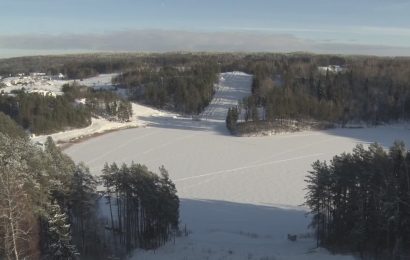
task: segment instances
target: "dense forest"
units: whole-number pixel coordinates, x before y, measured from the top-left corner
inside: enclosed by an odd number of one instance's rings
[[[127,88],[132,94],[132,99],[160,108],[164,108],[182,113],[193,114],[198,114],[207,106],[213,97],[214,85],[218,79],[218,67],[216,63],[204,64],[200,63],[197,65],[175,67],[157,67],[145,69],[139,69],[128,71],[115,78],[115,82]]]
[[[23,91],[16,92],[14,96],[4,95],[0,95],[0,111],[8,115],[17,122],[20,126],[34,134],[48,134],[72,128],[78,128],[90,125],[92,116],[101,116],[111,120],[120,121],[128,121],[132,115],[131,103],[121,98],[114,93],[106,91],[94,91],[87,87],[75,85],[63,85],[64,95],[54,97],[49,95],[44,95],[33,93],[27,93]],[[75,102],[79,99],[86,99],[85,103]]]
[[[33,145],[20,127],[6,115],[0,113],[1,128],[0,139],[0,259],[65,259],[107,259],[122,258],[127,253],[136,248],[156,248],[177,234],[179,219],[179,202],[174,185],[168,177],[167,171],[162,167],[160,176],[149,171],[145,166],[134,164],[128,167],[124,165],[118,169],[115,164],[104,170],[103,184],[108,190],[103,194],[98,193],[96,187],[100,181],[91,175],[87,167],[81,163],[77,165],[54,144],[50,137],[42,148]],[[116,216],[102,221],[101,215],[108,207],[118,213],[110,212]],[[106,222],[113,223],[108,234]]]
[[[67,99],[63,96],[51,97],[53,96],[44,96],[40,94],[29,94],[24,92],[20,92],[15,96],[10,96],[0,95],[0,111],[8,115],[24,128],[35,134],[47,134],[66,129],[68,127],[78,128],[88,126],[91,122],[91,115],[88,110],[80,106],[76,107]]]
[[[306,199],[306,205],[310,208],[313,215],[312,225],[316,231],[318,245],[324,246],[336,252],[348,252],[352,251],[359,252],[361,256],[379,259],[409,259],[410,252],[410,153],[401,142],[397,142],[387,152],[378,144],[372,145],[367,149],[360,145],[355,148],[352,153],[345,153],[334,157],[330,163],[317,161],[313,165],[313,169],[307,178],[308,188]]]
[[[344,126],[351,122],[371,124],[377,124],[401,120],[408,120],[410,116],[410,60],[403,58],[351,57],[308,56],[296,55],[270,61],[266,58],[253,63],[248,69],[254,76],[252,88],[252,95],[242,101],[239,108],[244,110],[243,124],[239,123],[238,128],[247,131],[256,131],[267,126],[275,128],[284,125],[305,122],[307,126],[319,126],[333,124]],[[329,65],[340,66],[340,71],[320,71],[318,66],[327,66]]]

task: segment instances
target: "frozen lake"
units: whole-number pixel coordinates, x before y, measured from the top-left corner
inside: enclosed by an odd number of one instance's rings
[[[218,259],[223,256],[227,259],[258,259],[265,256],[280,259],[326,259],[330,257],[326,252],[309,251],[315,244],[314,239],[304,239],[294,243],[287,241],[286,237],[287,233],[299,234],[308,232],[307,227],[310,220],[306,218],[304,208],[299,206],[304,202],[305,188],[304,178],[315,160],[330,160],[334,155],[349,151],[358,144],[366,144],[378,142],[387,147],[397,140],[404,140],[408,146],[410,142],[410,131],[408,125],[385,126],[359,129],[336,129],[325,131],[310,131],[277,135],[268,137],[233,137],[227,133],[222,115],[234,100],[244,95],[250,90],[251,76],[238,73],[230,73],[223,76],[219,93],[215,95],[219,100],[213,102],[204,113],[207,120],[197,122],[187,118],[163,117],[139,118],[149,123],[149,127],[132,129],[115,132],[97,137],[72,146],[64,151],[77,162],[84,161],[94,175],[99,175],[105,162],[129,163],[133,161],[146,165],[154,172],[162,165],[169,171],[171,179],[175,182],[181,200],[181,222],[194,232],[190,237],[179,239],[175,245],[168,245],[155,253],[140,252],[141,259]]]

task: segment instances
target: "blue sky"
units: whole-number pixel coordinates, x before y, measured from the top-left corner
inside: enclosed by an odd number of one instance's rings
[[[108,50],[113,51],[149,51],[190,50],[241,50],[252,50],[248,45],[252,45],[251,37],[256,43],[262,39],[268,42],[274,42],[279,36],[283,46],[272,44],[272,51],[286,51],[286,36],[292,47],[289,51],[295,50],[321,52],[341,50],[340,53],[359,52],[366,50],[365,46],[370,46],[376,54],[387,55],[386,48],[405,55],[410,55],[410,1],[396,0],[268,0],[90,0],[0,0],[0,56],[10,56],[39,51],[67,52]],[[268,43],[263,46],[259,44],[254,51],[270,50]],[[213,44],[211,40],[224,38],[223,44]],[[229,49],[228,40],[235,41],[235,48]],[[131,41],[145,42],[133,48]],[[150,41],[156,42],[156,49],[151,49]],[[30,46],[30,42],[39,42],[43,36],[42,42]],[[106,44],[102,46],[97,40],[103,40]],[[188,44],[178,47],[182,41]],[[171,44],[166,41],[169,36]],[[205,38],[204,44],[199,40]],[[78,45],[76,38],[82,42]],[[182,37],[189,37],[184,41]],[[193,36],[196,40],[191,42]],[[239,46],[242,41],[244,46]],[[162,45],[158,44],[161,39]]]

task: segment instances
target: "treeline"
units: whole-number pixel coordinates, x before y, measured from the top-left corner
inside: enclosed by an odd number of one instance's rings
[[[162,245],[175,235],[178,229],[179,219],[179,200],[176,194],[176,190],[175,186],[169,178],[168,173],[164,167],[160,167],[160,176],[151,172],[143,165],[132,163],[129,167],[124,164],[119,168],[115,163],[110,165],[106,164],[102,172],[103,185],[106,189],[105,194],[109,208],[110,221],[107,228],[112,232],[112,236],[118,239],[128,252],[135,248],[154,249]]]
[[[189,114],[198,114],[208,105],[212,98],[214,90],[213,88],[218,78],[218,67],[216,63],[202,63],[197,61],[198,64],[190,65],[186,66],[141,68],[125,72],[114,79],[116,83],[126,87],[131,92],[134,99],[159,108],[163,108]]]
[[[289,120],[327,122],[342,125],[351,122],[362,122],[370,124],[377,124],[410,118],[410,59],[398,58],[391,58],[336,56],[291,55],[286,57],[271,57],[250,63],[249,70],[254,76],[252,88],[252,96],[243,100],[242,107],[245,111],[245,121],[254,122],[260,121],[269,122],[285,122]],[[342,72],[327,72],[319,71],[318,66],[337,65],[342,67]],[[257,108],[263,111],[257,114]]]
[[[65,55],[55,56],[51,55],[47,56],[37,56],[2,59],[0,63],[0,75],[7,76],[10,74],[15,75],[19,73],[43,72],[50,75],[56,75],[60,73],[64,74],[68,79],[82,79],[98,75],[98,74],[115,72],[123,70],[125,67],[134,66],[143,62],[143,55],[135,54],[82,54],[80,55]]]
[[[124,122],[129,121],[133,114],[132,107],[131,103],[127,100],[117,95],[115,92],[102,90],[95,90],[89,87],[76,84],[66,84],[61,87],[65,97],[72,102],[77,104],[77,106],[85,105],[85,108],[90,111],[91,115],[97,117],[103,117],[110,120]],[[84,103],[78,103],[83,99]]]
[[[88,126],[91,122],[91,114],[89,110],[82,106],[74,106],[72,102],[63,96],[59,96],[55,97],[51,96],[44,96],[40,94],[20,92],[15,96],[10,96],[0,95],[0,111],[8,115],[24,128],[35,134],[48,134],[70,128],[78,128]]]
[[[0,133],[0,259],[42,259],[46,260],[95,259],[118,259],[124,257],[126,253],[136,248],[157,248],[177,233],[179,217],[179,202],[174,185],[168,177],[166,170],[162,166],[160,177],[149,171],[145,166],[133,164],[129,167],[125,165],[115,171],[115,164],[111,165],[110,170],[104,172],[103,182],[107,190],[103,198],[96,190],[99,180],[92,176],[84,164],[77,165],[54,144],[50,137],[42,148],[32,144],[13,120],[0,113],[0,121],[6,124]],[[104,212],[108,212],[107,197],[109,202],[112,217],[115,213],[118,218],[108,218],[104,221]],[[114,223],[107,232],[107,222]],[[19,130],[18,136],[13,132]]]
[[[52,55],[44,56],[36,56],[0,59],[0,75],[3,76],[15,75],[19,73],[43,72],[49,75],[56,75],[60,73],[64,74],[68,79],[82,79],[98,75],[98,74],[120,72],[137,68],[151,68],[158,67],[191,66],[199,61],[205,64],[209,62],[215,62],[219,59],[217,55],[202,53],[177,53],[155,54],[129,53],[99,53],[97,54]]]
[[[306,199],[306,204],[310,209],[313,216],[312,225],[316,231],[318,245],[324,246],[338,252],[348,252],[352,251],[359,252],[361,256],[378,259],[409,259],[410,253],[410,153],[401,142],[397,142],[386,152],[380,145],[374,144],[367,149],[359,145],[354,149],[353,153],[336,156],[329,163],[316,161],[313,165],[313,169],[307,178],[308,188]]]
[[[48,134],[73,128],[78,128],[85,127],[91,124],[91,116],[101,116],[110,120],[124,122],[129,120],[132,115],[132,108],[130,102],[121,98],[117,94],[107,91],[95,91],[88,87],[75,85],[64,85],[63,90],[64,94],[54,97],[50,95],[44,95],[33,93],[27,93],[23,91],[16,92],[14,96],[6,95],[0,95],[0,111],[8,115],[17,122],[20,126],[34,134]],[[81,104],[80,99],[86,100]]]

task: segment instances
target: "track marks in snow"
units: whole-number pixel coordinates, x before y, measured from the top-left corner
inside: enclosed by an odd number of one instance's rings
[[[180,182],[199,178],[217,175],[229,174],[238,171],[247,169],[256,168],[268,165],[277,164],[281,163],[286,162],[304,159],[313,157],[317,157],[322,155],[325,153],[316,153],[314,154],[307,155],[305,156],[301,156],[285,159],[278,160],[274,161],[266,162],[258,164],[254,164],[246,166],[231,169],[218,171],[199,175],[183,178],[174,180],[174,182]]]
[[[145,155],[158,150],[162,148],[164,148],[170,145],[172,145],[179,142],[180,141],[191,138],[200,134],[201,133],[194,133],[196,134],[192,134],[173,139],[167,142],[161,144],[157,146],[155,146],[151,148],[141,152],[137,154],[133,154],[129,156],[123,158],[125,161],[131,158],[136,158],[136,157],[141,155]]]
[[[231,174],[234,172],[249,169],[261,167],[268,165],[280,163],[308,158],[319,156],[325,153],[317,153],[306,156],[302,156],[280,160],[272,161],[266,161],[283,155],[284,155],[305,149],[316,145],[322,143],[337,139],[341,137],[331,137],[323,140],[307,144],[307,145],[300,146],[296,148],[287,150],[256,161],[254,161],[245,166],[229,169],[221,170],[209,173],[193,176],[182,178],[173,181],[177,182],[182,182],[199,178],[213,176],[213,177],[203,181],[196,183],[192,185],[185,186],[182,188],[187,189],[195,187],[206,184],[216,179],[218,175],[225,174]],[[301,136],[303,137],[308,136],[315,136],[319,134],[308,134],[306,135],[297,135],[298,137]]]
[[[124,143],[120,145],[119,145],[112,149],[108,149],[108,151],[99,155],[100,156],[95,157],[92,159],[88,161],[88,165],[92,165],[97,162],[98,164],[98,160],[108,156],[108,155],[113,154],[127,146],[134,144],[137,141],[146,137],[148,137],[154,135],[158,133],[158,131],[153,131],[153,132],[142,135],[127,141]]]

